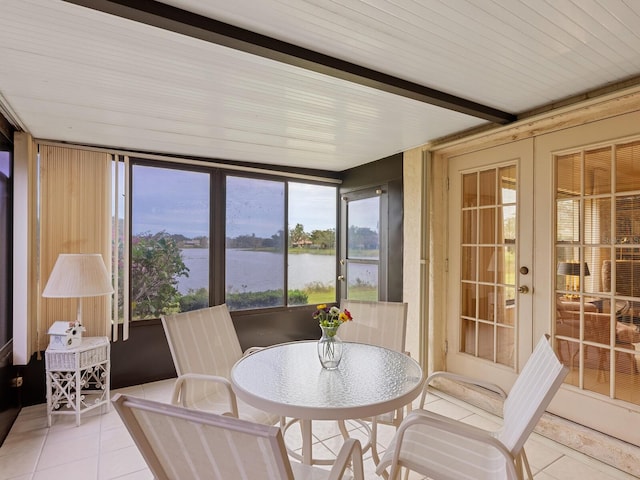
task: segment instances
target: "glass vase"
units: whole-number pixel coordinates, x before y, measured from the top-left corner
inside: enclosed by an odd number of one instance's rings
[[[343,351],[343,342],[337,335],[338,327],[325,327],[321,326],[322,336],[319,340],[317,345],[318,355],[322,367],[328,370],[332,370],[337,369],[342,357]]]

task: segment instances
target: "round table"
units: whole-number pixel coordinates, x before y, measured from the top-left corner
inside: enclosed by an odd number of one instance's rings
[[[423,372],[418,363],[406,354],[373,345],[345,342],[342,361],[336,370],[324,370],[320,364],[317,353],[317,341],[301,341],[268,347],[244,357],[235,364],[231,372],[231,382],[237,396],[252,406],[285,417],[292,417],[301,421],[303,462],[311,465],[311,420],[342,420],[372,417],[389,412],[407,405],[420,394],[423,381]]]

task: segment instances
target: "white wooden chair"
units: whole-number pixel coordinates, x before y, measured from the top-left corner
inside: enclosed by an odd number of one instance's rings
[[[437,480],[507,480],[524,479],[524,470],[532,478],[524,450],[524,444],[568,373],[568,369],[556,357],[547,337],[542,337],[518,377],[504,403],[503,410],[503,427],[495,432],[489,432],[437,414],[420,409],[416,409],[408,415],[399,428],[389,448],[378,465],[377,474],[393,480],[399,479],[400,469],[405,468]],[[496,391],[502,390],[485,382],[477,382],[467,377],[453,375],[455,379],[478,385]],[[423,408],[429,378],[423,390],[421,404]],[[385,471],[390,468],[388,476]]]
[[[113,398],[113,403],[155,478],[159,480],[229,480],[233,479],[256,480],[338,480],[352,473],[346,468],[352,463],[354,480],[364,480],[362,454],[359,441],[353,439],[345,442],[331,471],[296,463],[290,464],[281,431],[278,427],[255,423],[213,413],[187,409],[176,406],[118,394]]]
[[[279,421],[278,416],[257,409],[236,398],[228,379],[233,366],[243,355],[239,341],[227,307],[223,304],[218,306],[161,317],[164,330],[178,376],[172,394],[171,403],[177,405],[229,415],[247,420],[271,425]]]
[[[338,330],[339,337],[344,341],[370,344],[387,348],[396,351],[405,353],[405,344],[408,303],[396,302],[364,301],[344,299],[341,304],[341,309],[346,309],[353,315],[353,321],[343,323]],[[377,424],[381,423],[398,427],[404,418],[404,408],[400,408],[393,411],[371,419],[371,442],[372,456],[375,462],[379,461],[377,450]],[[343,436],[345,436],[346,429],[343,422],[339,422]]]

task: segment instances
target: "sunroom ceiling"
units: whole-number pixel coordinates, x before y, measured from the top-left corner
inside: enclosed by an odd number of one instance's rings
[[[385,81],[357,83],[323,68],[306,68],[273,59],[279,52],[267,52],[266,57],[229,47],[228,42],[192,35],[179,16],[141,23],[134,10],[144,2],[124,2],[135,9],[119,8],[120,1],[11,0],[0,4],[0,103],[12,121],[38,138],[131,150],[339,171],[397,153],[447,135],[488,124],[487,118],[426,103],[423,98],[392,94]],[[532,109],[640,75],[640,2],[605,0],[548,2],[544,1],[440,0],[335,0],[171,0],[164,4],[307,49],[387,76],[504,113],[507,120]],[[104,12],[118,9],[120,17]]]

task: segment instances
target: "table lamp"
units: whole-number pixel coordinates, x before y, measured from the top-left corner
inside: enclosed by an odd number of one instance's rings
[[[576,292],[580,290],[579,286],[580,268],[580,263],[576,262],[558,262],[557,274],[565,276],[565,286],[566,290]],[[590,275],[589,269],[587,263],[584,261],[584,275],[585,277]],[[572,294],[567,296],[573,298],[577,297],[577,294]]]
[[[42,295],[47,298],[78,298],[76,324],[76,328],[82,329],[82,298],[106,295],[113,292],[111,280],[101,255],[97,254],[60,254],[57,259]]]

